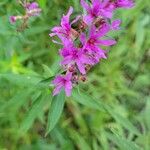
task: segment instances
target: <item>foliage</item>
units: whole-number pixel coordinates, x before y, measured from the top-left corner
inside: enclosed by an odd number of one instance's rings
[[[37,0],[42,9],[42,13],[40,17],[30,19],[29,28],[20,33],[16,31],[18,25],[10,25],[8,18],[11,15],[23,12],[22,8],[18,5],[15,0],[0,1],[0,81],[0,149],[19,150],[24,150],[28,149],[33,150],[55,150],[59,149],[70,150],[78,149],[85,150],[111,150],[137,150],[141,149],[146,150],[150,150],[150,121],[149,117],[150,111],[150,64],[149,60],[150,56],[150,30],[149,26],[150,22],[149,6],[149,0],[137,0],[135,8],[125,11],[120,9],[116,14],[116,18],[122,18],[122,30],[115,32],[111,35],[117,39],[118,44],[111,49],[107,60],[101,61],[101,63],[92,69],[89,75],[89,80],[84,84],[80,84],[73,92],[71,98],[65,98],[62,93],[56,97],[52,97],[53,86],[50,84],[53,77],[59,70],[59,64],[58,51],[59,47],[52,43],[48,35],[51,27],[58,24],[62,14],[66,12],[71,4],[75,9],[75,14],[80,13],[81,7],[78,0],[65,0],[65,2],[61,0]]]

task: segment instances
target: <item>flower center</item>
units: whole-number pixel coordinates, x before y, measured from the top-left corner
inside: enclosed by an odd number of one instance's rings
[[[78,56],[78,54],[76,50],[73,50],[72,53],[73,58],[77,58]]]
[[[92,38],[88,40],[88,42],[90,45],[94,45],[96,41],[96,40]]]

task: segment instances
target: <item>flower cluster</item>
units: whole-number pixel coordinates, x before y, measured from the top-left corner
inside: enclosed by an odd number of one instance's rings
[[[129,8],[133,7],[134,3],[130,0],[91,0],[91,3],[87,3],[85,0],[81,0],[81,5],[86,10],[86,14],[76,17],[71,23],[70,21],[70,17],[73,12],[73,8],[71,6],[67,14],[62,17],[60,26],[53,27],[50,37],[57,36],[61,42],[53,40],[53,42],[62,45],[62,47],[59,52],[59,53],[62,58],[61,65],[63,69],[63,74],[56,76],[52,83],[56,86],[53,92],[53,95],[57,95],[63,88],[65,91],[67,96],[70,96],[73,86],[77,84],[80,81],[86,81],[86,75],[89,70],[102,59],[107,59],[107,50],[102,49],[102,47],[107,47],[116,44],[116,41],[113,39],[108,39],[107,36],[108,33],[113,30],[119,30],[120,28],[121,20],[117,19],[118,20],[112,20],[113,14],[116,9],[121,8]]]
[[[23,20],[23,23],[26,24],[29,18],[33,16],[38,16],[40,14],[41,10],[39,7],[38,3],[34,2],[31,3],[24,1],[25,2],[19,1],[21,5],[22,5],[25,10],[25,15],[11,16],[10,16],[9,20],[11,24],[12,24],[16,23],[17,20]]]

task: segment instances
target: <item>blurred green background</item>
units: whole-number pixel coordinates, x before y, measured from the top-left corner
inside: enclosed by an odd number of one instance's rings
[[[74,16],[83,12],[78,0],[37,0],[42,10],[40,17],[34,17],[30,19],[29,28],[19,34],[16,30],[20,22],[12,26],[9,22],[9,16],[23,13],[23,9],[16,2],[16,0],[1,0],[0,3],[0,150],[91,150],[135,150],[137,149],[150,150],[150,13],[149,0],[136,0],[134,8],[129,10],[118,10],[113,18],[122,18],[122,30],[112,33],[111,36],[117,39],[118,44],[110,49],[108,59],[102,61],[89,72],[88,77],[88,81],[79,87],[83,90],[83,94],[87,93],[99,101],[110,107],[107,112],[97,110],[90,108],[88,102],[85,106],[78,103],[71,97],[66,99],[66,103],[63,113],[59,122],[52,132],[45,137],[48,110],[52,99],[51,93],[52,89],[49,85],[49,77],[53,75],[59,68],[58,63],[59,59],[58,52],[59,46],[53,44],[48,35],[52,27],[59,24],[62,14],[66,12],[71,4],[74,8]],[[34,88],[41,79],[45,79],[39,87]]]

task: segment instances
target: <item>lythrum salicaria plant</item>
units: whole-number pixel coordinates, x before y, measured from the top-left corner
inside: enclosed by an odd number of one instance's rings
[[[52,33],[48,34],[52,37],[57,36],[61,41],[57,41],[53,40],[53,42],[61,45],[63,47],[59,51],[60,56],[62,57],[62,61],[60,63],[62,67],[63,74],[56,76],[52,83],[54,84],[55,88],[52,95],[57,95],[63,88],[67,96],[71,95],[72,88],[80,81],[85,82],[87,78],[87,74],[92,67],[101,61],[101,59],[107,59],[107,53],[109,48],[117,43],[114,39],[107,38],[108,33],[114,30],[120,30],[121,19],[113,20],[113,15],[116,9],[123,8],[131,8],[134,4],[132,0],[92,0],[89,3],[84,0],[81,0],[81,5],[86,12],[86,14],[82,14],[78,16],[72,21],[70,21],[70,17],[73,12],[73,8],[70,6],[68,13],[61,18],[60,26],[57,26],[52,29]],[[107,50],[102,49],[102,47],[107,47]]]
[[[65,92],[67,96],[71,96],[79,102],[85,105],[99,110],[103,109],[111,113],[113,118],[117,120],[115,114],[112,109],[110,112],[110,107],[106,105],[101,105],[92,98],[81,93],[77,92],[72,92],[73,87],[77,85],[80,82],[85,82],[87,79],[87,75],[91,68],[98,64],[102,59],[106,59],[108,51],[112,45],[116,45],[117,41],[107,35],[113,31],[120,30],[121,20],[119,19],[113,19],[113,15],[117,8],[118,9],[123,8],[127,9],[133,7],[134,4],[132,0],[92,0],[88,2],[81,0],[81,5],[84,9],[85,14],[77,15],[71,22],[70,18],[73,12],[73,8],[71,6],[67,12],[68,13],[62,16],[60,25],[53,28],[51,33],[49,34],[51,38],[58,37],[60,41],[52,40],[52,41],[57,44],[61,46],[59,53],[60,57],[62,58],[60,63],[61,67],[61,74],[57,75],[53,81],[53,77],[53,76],[45,80],[40,80],[38,85],[37,83],[35,90],[37,90],[37,84],[43,91],[43,83],[52,81],[53,84],[55,87],[53,91],[53,97],[50,108],[48,116],[48,120],[47,129],[46,135],[54,128],[60,117],[65,103]],[[36,2],[30,3],[26,1],[20,1],[25,11],[25,15],[19,16],[11,16],[9,22],[14,23],[18,20],[23,21],[23,29],[25,29],[28,21],[30,17],[36,16],[40,14],[41,10]],[[39,107],[36,105],[40,106],[46,99],[49,94],[47,91],[47,84],[44,84],[44,87],[46,87],[46,93],[40,91],[39,99],[41,103],[36,103],[29,114],[29,117],[26,119],[21,131],[27,131],[32,123],[33,121],[32,114],[37,115],[39,114],[34,113],[39,111]],[[127,124],[126,128],[131,130],[134,128],[131,123],[126,120]],[[28,123],[28,118],[31,118],[31,122],[26,126]],[[129,129],[128,125],[133,128]],[[118,117],[123,120],[121,116]],[[124,122],[122,124],[125,126]]]

